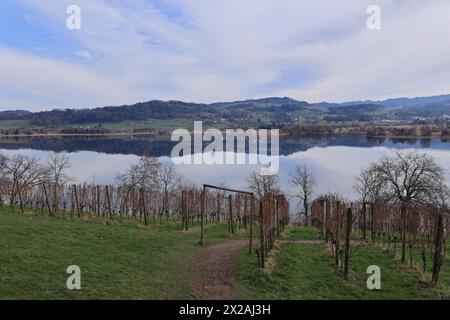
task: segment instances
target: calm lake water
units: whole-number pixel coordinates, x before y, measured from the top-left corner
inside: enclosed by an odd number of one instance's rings
[[[289,176],[296,166],[305,164],[315,173],[317,180],[317,193],[328,192],[338,192],[349,198],[356,198],[352,186],[355,176],[371,162],[376,160],[393,149],[415,149],[432,154],[445,169],[450,169],[450,142],[439,139],[368,139],[364,137],[345,136],[335,137],[308,137],[296,139],[288,139],[280,141],[280,183],[283,189],[288,192],[292,188],[289,183]],[[0,152],[8,156],[19,154],[36,157],[45,161],[51,151],[65,153],[71,160],[72,166],[70,174],[76,182],[90,182],[94,180],[101,184],[113,183],[117,174],[123,172],[132,164],[137,162],[140,155],[147,154],[159,157],[161,161],[170,161],[169,156],[174,144],[166,138],[145,137],[144,136],[115,138],[83,137],[46,138],[42,137],[24,138],[0,138]],[[246,177],[257,167],[248,165],[181,165],[176,168],[184,177],[185,181],[200,185],[204,183],[213,184],[225,184],[230,187],[246,188]],[[450,173],[446,172],[446,178],[450,185]]]

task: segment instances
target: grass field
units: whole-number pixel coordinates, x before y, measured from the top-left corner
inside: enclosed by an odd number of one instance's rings
[[[36,215],[27,216],[2,212],[0,218],[0,299],[188,299],[201,298],[192,293],[191,286],[198,276],[193,268],[193,261],[197,258],[199,249],[199,228],[187,232],[180,231],[180,224],[166,224],[146,227],[138,227],[136,222],[107,225],[99,221],[92,220],[70,221],[66,218],[52,218]],[[230,238],[227,225],[219,225],[212,227],[206,227],[205,245],[213,244]],[[81,267],[82,290],[69,291],[66,287],[67,274],[65,269],[70,265],[77,265]],[[233,237],[245,238],[246,234],[242,232]]]
[[[317,240],[319,239],[319,235],[316,228],[307,228],[290,226],[286,228],[284,232],[280,235],[282,239],[291,240]]]
[[[177,129],[182,129],[193,130],[194,121],[192,119],[184,118],[174,118],[170,119],[147,119],[140,121],[125,121],[112,123],[110,122],[63,125],[55,127],[47,128],[48,133],[59,134],[62,129],[74,127],[81,128],[94,128],[101,125],[101,127],[109,130],[114,133],[132,133],[136,130],[140,132],[163,133],[171,132]],[[23,120],[0,120],[0,130],[3,129],[7,130],[12,129],[45,129],[44,127],[31,125],[29,121]],[[233,128],[234,124],[224,121],[219,122],[205,121],[203,122],[204,129],[213,128],[224,130],[228,128]]]
[[[28,128],[29,126],[29,122],[25,120],[0,120],[0,129],[17,129]]]
[[[144,227],[134,220],[107,224],[97,218],[84,218],[80,220],[71,220],[68,216],[48,217],[35,213],[26,215],[4,210],[0,212],[0,299],[204,299],[192,289],[201,275],[194,267],[200,258],[199,227],[194,228],[187,232],[180,230],[180,224],[164,221],[160,224]],[[259,271],[255,254],[249,255],[246,248],[238,257],[236,271],[237,297],[244,299],[436,299],[444,297],[438,294],[448,292],[450,270],[445,264],[441,276],[442,282],[439,290],[430,288],[418,271],[409,268],[393,257],[392,253],[372,245],[364,245],[352,251],[350,267],[350,281],[344,282],[341,271],[333,265],[333,259],[327,248],[322,243],[286,243],[281,245],[273,271],[269,273]],[[205,234],[205,245],[209,246],[232,239],[246,239],[249,235],[243,231],[230,236],[226,223],[214,226],[207,226]],[[289,227],[282,233],[282,240],[317,240],[319,236],[315,229],[302,227]],[[71,265],[77,265],[81,267],[82,290],[69,291],[66,287],[66,268]],[[366,281],[369,275],[365,273],[369,265],[380,265],[382,289],[373,291],[367,290]],[[415,260],[421,258],[415,253]]]

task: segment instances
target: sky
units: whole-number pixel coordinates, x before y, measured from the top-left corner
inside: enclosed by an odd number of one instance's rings
[[[426,96],[450,93],[450,0],[249,0],[2,0],[0,4],[0,110],[19,109],[34,111],[58,108],[86,108],[127,104],[156,99],[196,102],[212,102],[276,96],[284,96],[311,102],[339,102],[355,100]],[[377,5],[381,10],[381,29],[371,30],[367,27],[369,5]],[[67,27],[69,5],[77,5],[81,11],[81,28],[72,30]]]

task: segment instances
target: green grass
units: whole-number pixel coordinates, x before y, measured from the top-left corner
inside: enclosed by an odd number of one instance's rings
[[[423,274],[423,263],[419,239],[412,248],[412,252],[413,268],[410,267],[410,251],[407,243],[406,252],[406,258],[405,267],[411,270],[415,270],[421,273],[423,278],[429,281],[431,278],[433,263],[433,241],[431,241],[432,246],[430,250],[427,251],[426,256],[426,263],[425,274]],[[446,249],[446,253],[444,257],[444,262],[441,268],[439,275],[438,291],[442,298],[446,299],[450,299],[450,249],[447,245]],[[387,239],[381,237],[380,246],[382,246],[384,251],[393,259],[400,261],[401,257],[401,243],[398,239],[397,241],[396,255],[394,256],[393,242],[390,247],[389,249],[388,246]]]
[[[160,131],[174,130],[180,128],[191,128],[193,125],[193,121],[188,119],[149,119],[142,121],[126,121],[118,123],[104,123],[101,125],[105,128],[113,130],[121,130],[130,131],[134,129]],[[85,126],[90,126],[88,125],[82,125]]]
[[[101,123],[102,127],[114,131],[127,132],[131,132],[136,129],[139,130],[153,131],[160,132],[158,131],[167,132],[182,128],[184,129],[191,130],[193,129],[194,122],[192,119],[182,118],[173,118],[171,119],[148,119],[140,121],[126,121],[114,123]],[[214,123],[210,121],[205,121],[203,125],[204,125],[205,129],[212,127],[220,129],[225,129],[230,127],[230,124],[225,122],[225,123],[220,122]],[[86,123],[78,126],[85,128],[90,127],[94,127],[98,125],[98,123]],[[75,126],[76,125],[71,125],[67,127]]]
[[[117,221],[107,224],[99,219],[91,218],[73,220],[68,216],[49,217],[35,213],[27,214],[2,210],[0,214],[0,299],[193,299],[204,298],[194,293],[192,288],[200,275],[195,270],[196,263],[200,257],[199,226],[195,227],[186,232],[180,230],[180,224],[163,219],[162,223],[144,227],[133,220],[125,219],[121,225]],[[438,297],[435,290],[429,289],[426,284],[421,282],[416,274],[394,259],[391,253],[373,246],[362,246],[352,252],[350,268],[350,281],[345,282],[340,271],[334,267],[332,257],[321,244],[284,244],[280,251],[272,274],[262,273],[258,269],[255,254],[249,255],[245,248],[239,256],[237,268],[237,293],[239,298],[248,299],[428,299]],[[232,239],[248,239],[248,232],[241,230],[234,235],[230,235],[226,224],[206,225],[205,236],[205,246]],[[299,240],[317,240],[317,232],[312,228],[289,227],[283,234],[286,239]],[[66,268],[71,265],[80,265],[82,290],[69,291],[66,287]],[[377,265],[381,267],[382,291],[369,291],[366,287],[368,265]],[[444,267],[441,278],[444,286],[448,285],[450,270]],[[258,230],[254,227],[254,234],[258,236]]]
[[[67,218],[5,213],[3,210],[0,214],[0,299],[189,299],[200,298],[191,291],[192,284],[198,275],[193,268],[199,253],[199,229],[195,228],[187,232],[180,231],[180,225],[168,223],[146,227],[137,226],[137,222],[113,223],[109,225],[93,220],[84,220],[72,221]],[[230,238],[227,225],[207,226],[205,233],[205,246]],[[80,265],[82,290],[69,291],[66,287],[67,274],[66,270],[69,265]],[[247,234],[243,231],[233,237],[245,238]]]
[[[259,270],[253,258],[243,251],[239,257],[238,266],[238,294],[240,298],[255,299],[286,299],[291,300],[302,299],[363,299],[367,300],[380,299],[407,300],[439,298],[435,290],[430,289],[426,283],[420,281],[418,275],[410,271],[399,262],[392,259],[389,253],[370,245],[362,246],[352,252],[350,266],[350,281],[344,281],[341,271],[334,266],[332,257],[321,244],[284,244],[278,254],[277,264],[271,274],[263,273]],[[367,290],[366,282],[369,275],[366,271],[369,265],[378,265],[381,269],[381,290]],[[302,238],[309,232],[303,232]]]
[[[287,240],[316,240],[320,239],[320,236],[316,228],[312,227],[299,227],[289,226],[291,227],[287,227],[281,235],[281,238]]]
[[[29,126],[29,122],[25,120],[0,120],[0,129],[17,129],[28,128]]]

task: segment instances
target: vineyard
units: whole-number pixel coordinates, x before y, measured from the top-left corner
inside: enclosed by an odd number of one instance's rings
[[[431,276],[431,281],[434,286],[438,283],[439,273],[444,262],[446,235],[449,225],[448,189],[445,185],[443,176],[444,170],[435,163],[434,159],[427,155],[415,152],[403,153],[398,151],[393,155],[383,157],[378,163],[373,163],[361,172],[354,187],[361,197],[360,201],[352,202],[338,195],[329,194],[318,197],[311,205],[311,221],[320,231],[322,236],[331,247],[335,258],[335,264],[343,269],[345,280],[349,275],[349,263],[352,243],[357,246],[369,241],[374,244],[392,250],[395,256],[397,252],[401,253],[401,262],[409,262],[409,266],[413,268],[413,256],[415,251],[420,253],[423,274],[427,272],[427,265],[432,265]]]
[[[172,166],[160,163],[155,158],[143,157],[126,172],[118,175],[114,184],[102,185],[92,182],[74,184],[66,172],[69,165],[64,157],[54,154],[45,165],[34,159],[21,156],[9,159],[0,156],[0,211],[13,214],[1,218],[14,225],[13,220],[37,216],[68,229],[74,234],[86,227],[76,222],[87,221],[98,223],[120,234],[132,226],[139,231],[126,231],[138,237],[150,237],[156,252],[167,252],[166,263],[177,265],[177,259],[181,259],[186,268],[183,272],[200,272],[204,274],[195,290],[196,294],[217,297],[223,296],[204,288],[227,286],[225,297],[234,298],[234,273],[244,272],[239,281],[251,285],[242,296],[269,297],[291,297],[304,296],[302,290],[283,293],[276,289],[267,296],[264,288],[272,286],[289,278],[301,288],[302,282],[321,285],[320,273],[341,288],[341,295],[350,294],[348,288],[336,279],[336,275],[342,276],[342,282],[360,286],[366,267],[379,264],[390,273],[406,272],[398,279],[414,284],[413,272],[419,272],[433,288],[439,285],[441,272],[446,256],[446,233],[449,227],[448,191],[443,185],[443,170],[427,155],[401,152],[383,158],[363,170],[353,186],[360,199],[349,200],[338,194],[327,193],[312,198],[312,190],[315,182],[307,168],[298,169],[292,183],[299,191],[297,195],[282,193],[275,178],[251,174],[247,190],[239,190],[220,185],[208,185],[198,186],[185,184]],[[305,227],[293,226],[291,200],[299,197],[304,210],[298,222]],[[238,272],[233,270],[240,251],[245,252],[245,257],[240,259]],[[419,296],[420,282],[411,293],[404,292],[405,296]],[[167,243],[165,239],[171,239],[178,245],[168,251]],[[2,248],[7,253],[22,238]],[[357,292],[364,297],[367,289],[358,287]],[[396,259],[410,270],[393,265]],[[113,240],[101,245],[113,248],[115,244]],[[332,270],[323,262],[332,258]],[[150,265],[159,265],[150,255]],[[67,240],[62,233],[59,240],[63,244]],[[314,271],[321,272],[315,276],[306,276]],[[325,289],[320,297],[329,298]],[[168,266],[164,265],[159,267],[162,273]],[[321,268],[314,269],[319,259]],[[60,220],[73,224],[70,228]],[[385,260],[384,253],[388,254],[389,264]],[[132,242],[135,248],[141,248],[139,244]],[[96,232],[83,233],[85,237]],[[369,256],[365,261],[360,254]],[[13,238],[17,234],[7,231]],[[53,228],[44,222],[45,228]],[[282,269],[291,264],[291,269]],[[185,279],[192,279],[184,273]],[[124,225],[124,230],[116,228]],[[257,271],[249,268],[254,265]]]
[[[404,263],[407,255],[409,265],[413,268],[413,251],[419,251],[422,259],[422,271],[426,272],[428,263],[432,264],[432,280],[435,285],[438,281],[438,275],[443,262],[445,250],[445,235],[444,230],[448,230],[448,220],[443,218],[450,214],[449,210],[427,206],[423,207],[406,207],[408,213],[406,223],[402,221],[402,208],[381,202],[373,203],[351,203],[334,195],[325,195],[315,200],[312,205],[312,223],[320,232],[322,236],[332,249],[336,265],[343,270],[344,278],[348,280],[349,263],[352,247],[356,248],[365,243],[372,243],[392,251],[395,256],[397,252],[401,252],[401,258]]]
[[[121,223],[133,221],[144,226],[166,223],[178,224],[180,229],[186,231],[193,229],[199,231],[199,244],[204,245],[204,230],[207,226],[227,223],[230,235],[242,231],[248,232],[249,252],[252,253],[255,237],[259,240],[256,249],[259,263],[262,269],[268,252],[272,249],[277,236],[289,222],[289,204],[284,194],[267,193],[262,199],[255,196],[252,192],[235,190],[220,186],[204,185],[203,188],[181,184],[180,179],[172,166],[164,166],[156,162],[155,158],[143,157],[138,165],[131,167],[129,172],[118,176],[116,185],[100,185],[92,183],[71,184],[63,172],[68,164],[56,154],[47,168],[39,165],[34,159],[18,156],[10,161],[0,182],[0,208],[7,207],[22,213],[30,211],[53,216],[67,216],[72,219],[97,218],[108,224],[115,222]],[[255,224],[259,231],[259,235],[253,233]]]

